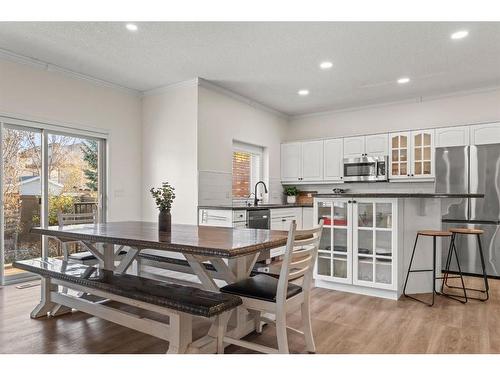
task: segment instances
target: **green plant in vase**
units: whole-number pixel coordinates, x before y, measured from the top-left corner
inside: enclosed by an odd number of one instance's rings
[[[161,187],[157,188],[151,188],[150,191],[152,195],[159,210],[159,216],[158,221],[159,227],[159,231],[163,232],[167,232],[171,230],[171,210],[172,204],[176,196],[175,193],[175,188],[167,182],[163,182]]]
[[[287,203],[291,204],[295,204],[297,195],[299,195],[299,190],[294,186],[288,186],[284,188],[284,193],[287,197]]]

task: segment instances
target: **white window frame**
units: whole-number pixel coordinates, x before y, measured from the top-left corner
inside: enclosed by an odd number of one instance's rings
[[[251,154],[252,158],[251,160],[250,175],[250,180],[249,197],[247,198],[236,197],[232,196],[232,187],[231,190],[232,201],[245,201],[249,199],[253,192],[252,189],[255,184],[259,181],[264,179],[264,147],[254,145],[245,143],[240,141],[233,140],[233,144],[231,158],[234,152],[242,152]],[[255,166],[254,157],[258,157],[259,161],[257,165],[258,169],[258,175],[254,174]]]
[[[74,137],[80,137],[99,141],[98,181],[100,194],[99,199],[100,222],[105,222],[107,217],[107,210],[108,184],[109,170],[107,160],[107,153],[109,150],[109,132],[95,130],[90,128],[86,129],[72,126],[51,124],[43,122],[26,120],[8,116],[0,116],[0,154],[3,155],[3,134],[5,128],[35,131],[41,133],[42,170],[48,170],[48,158],[45,154],[48,149],[48,140],[47,134],[63,135]],[[3,180],[4,169],[3,158],[0,162],[0,200],[1,204],[0,217],[0,286],[28,280],[37,279],[38,277],[27,273],[23,273],[18,276],[10,277],[5,281],[4,268],[4,243]],[[42,171],[41,180],[41,184],[42,202],[40,215],[41,227],[48,227],[48,180]],[[42,236],[42,257],[47,257],[48,241],[46,236]]]

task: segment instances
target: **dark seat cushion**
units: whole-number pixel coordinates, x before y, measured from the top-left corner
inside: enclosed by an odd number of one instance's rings
[[[223,293],[227,293],[266,301],[275,302],[276,298],[278,283],[278,279],[269,275],[263,274],[258,274],[254,276],[226,286],[220,289]],[[302,290],[300,286],[289,283],[287,291],[287,299],[299,294]]]
[[[79,252],[68,255],[70,260],[82,261],[97,260],[97,259],[90,251],[87,251],[83,252]],[[120,255],[124,255],[128,252],[125,250],[121,250],[119,254]]]
[[[221,293],[208,291],[193,287],[158,281],[128,274],[116,274],[111,271],[97,268],[73,262],[67,262],[54,258],[37,258],[28,260],[13,262],[14,267],[43,276],[65,281],[73,284],[96,289],[116,295],[157,305],[194,315],[206,317],[212,317],[239,306],[242,302],[239,297]]]

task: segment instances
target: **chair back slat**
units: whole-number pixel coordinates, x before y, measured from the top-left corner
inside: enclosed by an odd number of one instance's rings
[[[313,274],[313,270],[317,255],[323,227],[323,220],[320,220],[319,225],[313,229],[303,230],[296,230],[296,224],[295,220],[291,223],[283,262],[279,277],[277,295],[277,303],[282,305],[286,301],[286,297],[288,286],[288,280],[294,279],[295,280],[303,276],[302,281],[302,288],[304,292],[308,294],[311,286]]]
[[[292,262],[290,262],[289,267],[290,270],[294,269],[303,268],[307,268],[309,264],[312,257],[312,255],[308,255],[308,256],[300,258],[296,260],[292,260]]]
[[[313,236],[315,235],[309,235],[313,237],[305,239],[297,240],[294,241],[294,247],[306,246],[313,245],[316,243],[316,238]],[[301,234],[300,234],[301,236],[303,235]]]
[[[291,261],[292,263],[297,260],[306,257],[306,256],[314,254],[315,250],[316,249],[312,246],[310,246],[306,248],[301,248],[292,252],[292,259]]]

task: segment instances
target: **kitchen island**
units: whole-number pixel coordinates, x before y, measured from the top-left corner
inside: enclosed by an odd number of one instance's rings
[[[325,228],[323,233],[315,271],[315,285],[320,287],[393,299],[398,299],[402,292],[404,280],[409,264],[417,230],[442,228],[441,220],[443,209],[442,205],[443,199],[483,198],[484,194],[456,194],[373,192],[372,193],[317,194],[314,200],[314,222],[323,219]],[[419,240],[414,262],[414,268],[432,268],[432,239],[424,237]],[[413,273],[408,285],[408,293],[426,293],[432,291],[432,278],[431,273]],[[443,244],[438,240],[436,269],[441,270],[441,249]]]

